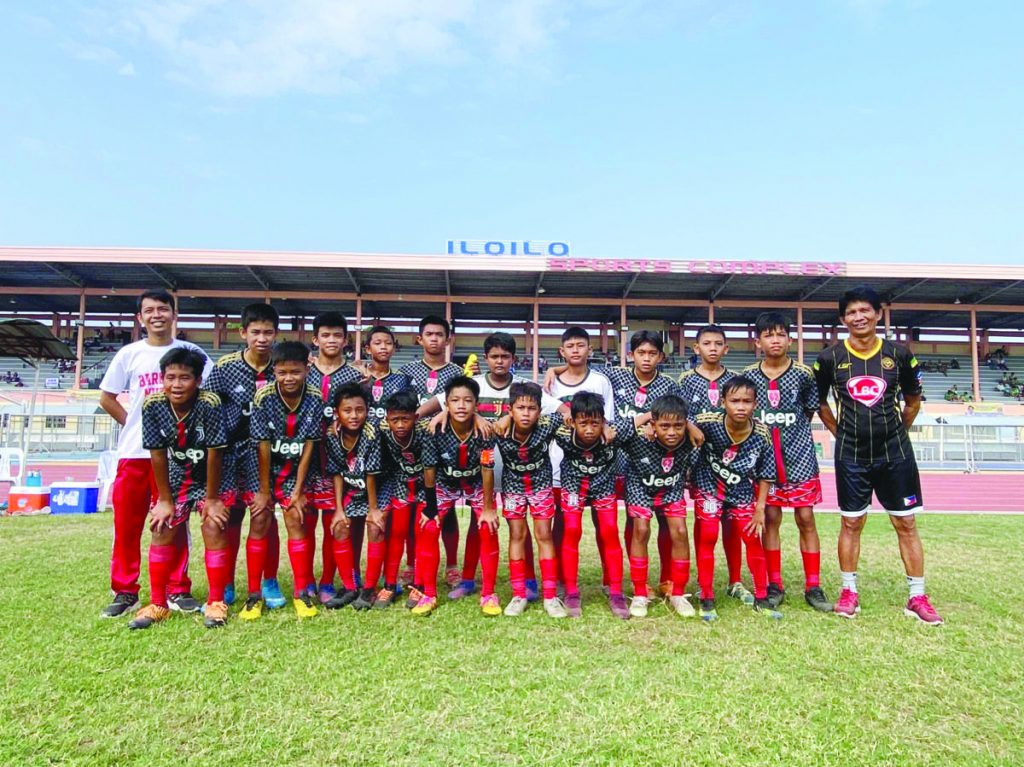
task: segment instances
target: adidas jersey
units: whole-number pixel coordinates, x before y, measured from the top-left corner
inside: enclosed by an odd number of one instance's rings
[[[760,363],[749,366],[742,372],[755,383],[757,401],[755,417],[769,429],[776,466],[776,481],[779,485],[790,483],[800,484],[820,474],[811,429],[811,420],[819,408],[819,396],[812,368],[791,360],[787,369],[775,378],[770,378],[763,371]]]
[[[269,442],[271,449],[271,493],[277,499],[291,496],[294,492],[299,461],[306,441],[320,441],[323,404],[316,390],[307,385],[299,402],[294,409],[290,408],[281,397],[276,383],[260,390],[255,397],[252,415],[250,421],[251,437],[254,442]],[[252,493],[259,490],[259,476],[253,476],[247,489]]]
[[[327,375],[314,364],[308,367],[307,380],[307,385],[318,391],[323,403],[321,429],[321,439],[325,438],[334,418],[334,405],[335,397],[339,389],[346,384],[361,380],[362,376],[349,365],[345,364]],[[310,473],[312,477],[325,476],[328,459],[326,443],[322,440],[310,466]]]
[[[670,450],[656,440],[648,440],[642,430],[638,429],[631,419],[618,419],[615,424],[616,432],[616,443],[626,456],[626,504],[646,508],[656,508],[684,500],[685,480],[691,460],[692,446],[686,438],[675,449]]]
[[[611,383],[607,376],[601,374],[594,368],[590,368],[586,377],[579,384],[567,384],[559,377],[555,376],[551,394],[561,403],[569,404],[576,393],[583,391],[599,394],[603,397],[605,405],[604,412],[605,420],[611,424],[615,418],[615,401]],[[555,488],[561,485],[560,473],[563,456],[561,448],[555,443],[551,448],[551,459],[553,470],[553,480]]]
[[[423,478],[424,468],[437,466],[435,443],[429,429],[429,422],[426,418],[416,422],[407,444],[400,444],[390,429],[386,420],[381,421],[379,426],[384,479],[384,488],[383,497],[403,499],[408,502],[425,502]]]
[[[563,455],[561,465],[561,486],[564,492],[573,493],[579,496],[582,503],[586,498],[597,499],[613,496],[615,492],[616,473],[615,469],[617,452],[615,442],[605,442],[603,438],[591,447],[584,447],[578,444],[575,430],[563,423],[555,433],[555,442],[561,448]]]
[[[695,421],[698,414],[709,412],[722,412],[723,408],[721,396],[721,387],[736,374],[724,367],[722,374],[716,379],[712,380],[707,378],[695,369],[684,371],[679,378],[679,395],[686,402],[688,410],[688,420]]]
[[[233,444],[246,442],[250,434],[250,419],[254,399],[258,391],[273,382],[273,370],[269,363],[259,371],[246,361],[242,351],[237,351],[226,354],[217,360],[204,384],[204,388],[218,395],[223,404],[225,421],[229,442]]]
[[[369,395],[368,422],[376,425],[383,421],[386,414],[384,404],[391,395],[403,391],[411,386],[411,381],[406,374],[389,371],[387,375],[377,378],[372,375],[366,385]]]
[[[667,394],[680,394],[679,384],[660,372],[648,384],[642,384],[633,368],[615,367],[594,368],[599,373],[609,378],[613,391],[616,418],[629,418],[648,412],[656,399]]]
[[[444,392],[447,385],[451,380],[463,374],[462,368],[454,363],[448,362],[438,368],[431,367],[424,360],[420,359],[402,366],[400,372],[409,378],[412,388],[416,391],[420,406],[439,394]]]
[[[865,356],[853,350],[845,340],[822,351],[813,366],[820,399],[825,402],[830,390],[838,406],[835,456],[837,460],[853,463],[868,464],[878,461],[894,462],[910,458],[913,452],[898,403],[899,395],[919,395],[922,391],[920,366],[914,355],[904,346],[879,337],[875,349]]]
[[[449,424],[445,430],[433,435],[435,453],[437,460],[437,482],[453,489],[460,489],[467,495],[471,495],[475,488],[482,487],[482,468],[494,469],[495,442],[493,437],[483,438],[471,432],[465,440],[459,438]]]
[[[693,479],[695,486],[703,495],[717,499],[721,504],[731,507],[748,506],[756,500],[755,482],[761,480],[776,481],[776,468],[770,433],[765,425],[755,419],[752,430],[742,442],[735,443],[726,426],[726,417],[724,413],[704,413],[697,416],[696,423],[704,434],[705,439],[694,468]]]
[[[366,476],[381,473],[381,463],[379,433],[375,426],[367,422],[359,433],[357,440],[346,448],[341,432],[329,434],[324,439],[327,452],[327,474],[331,476],[340,475],[344,482],[342,507],[348,517],[365,516],[368,512],[368,498],[366,490]]]
[[[167,450],[170,487],[176,504],[194,503],[206,497],[208,450],[226,448],[227,440],[221,403],[216,395],[207,391],[201,391],[189,411],[182,419],[178,417],[166,395],[161,392],[150,395],[143,401],[142,412],[143,447],[147,450]]]
[[[553,486],[552,467],[550,445],[561,422],[558,418],[542,415],[526,440],[521,442],[514,437],[514,428],[510,428],[508,436],[496,438],[496,444],[501,456],[503,467],[501,492],[507,494],[535,493]]]

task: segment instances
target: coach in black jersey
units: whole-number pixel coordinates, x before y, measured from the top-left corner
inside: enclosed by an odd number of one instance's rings
[[[915,521],[916,512],[923,509],[919,472],[907,431],[920,411],[922,390],[919,364],[909,349],[875,335],[881,312],[881,299],[871,287],[861,286],[845,292],[839,302],[839,317],[850,333],[847,339],[822,351],[813,367],[821,401],[820,418],[836,439],[835,458],[837,490],[842,519],[838,550],[843,589],[833,611],[842,617],[852,618],[859,610],[856,579],[861,534],[873,492],[889,514],[897,535],[911,594],[904,613],[934,626],[943,622],[925,595],[923,551]],[[838,406],[838,418],[827,401],[830,391]]]

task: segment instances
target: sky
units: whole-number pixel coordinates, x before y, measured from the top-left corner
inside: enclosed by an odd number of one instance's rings
[[[951,0],[337,0],[125,0],[8,2],[0,13],[0,245],[64,245],[440,253],[449,239],[556,240],[570,243],[571,255],[593,257],[1000,263],[1024,262],[1024,76],[1024,3],[1008,0],[967,3]]]

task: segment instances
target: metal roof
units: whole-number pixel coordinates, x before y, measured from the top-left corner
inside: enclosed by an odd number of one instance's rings
[[[53,335],[49,328],[38,322],[26,319],[0,319],[0,357],[16,357],[26,361],[41,360],[72,360],[77,359],[67,345]]]

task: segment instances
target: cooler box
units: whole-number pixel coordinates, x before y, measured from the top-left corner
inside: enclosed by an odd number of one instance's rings
[[[89,514],[97,512],[100,484],[96,482],[83,482],[66,481],[62,482],[54,482],[50,487],[49,505],[52,514]]]
[[[8,513],[12,515],[19,514],[36,514],[49,512],[50,494],[50,489],[46,487],[12,486],[8,498]]]

